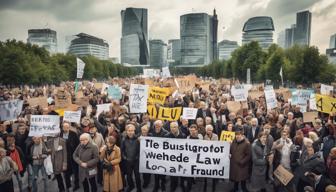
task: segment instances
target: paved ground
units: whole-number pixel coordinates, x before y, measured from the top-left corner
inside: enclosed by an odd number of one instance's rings
[[[233,184],[227,180],[219,180],[216,187],[216,191],[221,192],[230,192],[233,186]],[[203,192],[204,182],[204,178],[197,178],[196,180],[196,184],[194,184],[192,188],[192,192]],[[50,192],[58,192],[58,189],[56,180],[48,179],[47,182],[48,189],[45,191]],[[154,180],[153,176],[150,185],[145,189],[143,189],[143,192],[152,192]],[[23,192],[27,192],[27,185],[28,187],[27,178],[27,174],[23,179],[23,188],[24,188]],[[212,192],[211,185],[212,184],[211,179],[208,179],[207,192]],[[19,192],[19,189],[16,180],[17,179],[13,177],[15,192]],[[39,184],[39,192],[43,192],[43,184],[41,178],[40,178],[38,182]],[[169,187],[170,183],[168,175],[166,178],[167,182],[166,186],[167,188],[166,192],[169,192]],[[269,192],[273,192],[273,191],[270,186],[267,186],[267,191]],[[98,191],[99,192],[103,191],[101,186],[97,185],[99,186]],[[181,192],[183,191],[179,188],[175,191],[177,192]],[[82,187],[81,189],[77,190],[77,192],[79,192],[83,191]],[[136,192],[136,190],[131,191]]]

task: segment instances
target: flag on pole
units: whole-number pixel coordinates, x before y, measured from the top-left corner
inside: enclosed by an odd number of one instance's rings
[[[83,76],[85,65],[85,64],[81,59],[77,58],[76,61],[77,59],[77,78],[82,78]]]
[[[282,87],[283,85],[283,73],[282,66],[281,66],[279,74],[281,77]]]

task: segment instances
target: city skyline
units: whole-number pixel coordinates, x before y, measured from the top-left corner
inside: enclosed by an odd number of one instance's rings
[[[151,0],[147,0],[137,1],[133,0],[123,1],[104,1],[94,2],[86,0],[79,1],[73,0],[64,2],[44,0],[17,1],[0,1],[0,17],[5,19],[0,20],[0,40],[13,39],[21,40],[26,42],[28,29],[39,28],[48,28],[57,31],[57,35],[59,51],[65,51],[65,37],[83,32],[93,35],[106,40],[110,46],[110,57],[120,57],[120,49],[121,27],[120,11],[128,7],[144,8],[148,9],[148,35],[149,39],[162,39],[166,43],[171,39],[179,39],[180,33],[180,16],[184,14],[193,13],[204,13],[211,14],[213,9],[216,9],[218,17],[218,42],[227,39],[241,43],[242,29],[245,21],[249,18],[256,16],[269,16],[273,18],[275,29],[273,39],[277,39],[278,33],[291,25],[296,19],[296,13],[300,11],[308,10],[312,12],[311,45],[315,45],[319,47],[321,54],[325,52],[329,45],[329,37],[335,33],[336,20],[332,19],[336,16],[336,0],[316,0],[294,1],[286,0],[282,1],[278,0],[256,0],[221,1],[217,0],[209,1],[200,0],[196,1],[183,1],[175,0],[157,3]]]

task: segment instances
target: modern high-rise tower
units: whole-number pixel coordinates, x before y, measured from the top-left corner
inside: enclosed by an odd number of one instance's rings
[[[310,45],[311,32],[311,28],[312,14],[310,11],[305,11],[301,12],[298,12],[296,16],[296,27],[294,33],[294,44],[303,45]]]
[[[274,26],[273,21],[271,17],[261,16],[259,17],[254,17],[247,20],[244,25],[243,30],[242,45],[249,43],[252,41],[257,41],[259,44],[264,50],[268,48],[273,42],[273,36]]]
[[[181,51],[181,65],[177,66],[186,67],[194,67],[207,65],[217,58],[217,34],[218,22],[216,12],[214,9],[214,15],[210,16],[205,13],[193,13],[180,16],[180,29]]]
[[[49,51],[52,54],[57,52],[57,35],[56,31],[49,29],[29,29],[28,32],[28,37],[27,42],[32,44],[37,45],[40,47],[42,47]]]
[[[149,65],[150,60],[149,55],[148,31],[147,23],[148,21],[147,14],[147,9],[137,8],[127,8],[121,11],[122,26],[121,49],[121,63],[132,66],[144,66]]]

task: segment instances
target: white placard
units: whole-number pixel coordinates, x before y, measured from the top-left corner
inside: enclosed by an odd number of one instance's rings
[[[310,110],[317,110],[316,104],[316,100],[315,95],[313,92],[310,96],[309,105]]]
[[[277,107],[277,102],[275,93],[273,89],[273,87],[269,87],[269,88],[264,90],[265,95],[266,103],[268,109],[272,109]]]
[[[182,117],[185,119],[194,119],[192,120],[196,119],[196,117],[198,109],[196,108],[188,108],[184,107],[183,109],[183,113]]]
[[[31,115],[30,121],[30,125],[29,136],[35,136],[52,135],[60,133],[60,117],[57,115]]]
[[[106,103],[108,104],[103,104],[97,105],[96,116],[97,118],[102,112],[106,112],[110,111],[110,109],[111,103]]]
[[[184,139],[161,138],[153,137],[141,137],[140,142],[140,161],[139,166],[141,173],[148,173],[165,175],[189,177],[197,177],[220,178],[225,179],[229,178],[230,160],[229,158],[230,146],[229,142],[217,141],[196,140]]]
[[[135,84],[131,84],[130,87],[130,96],[129,101],[130,113],[143,113],[147,112],[147,108],[148,90],[148,85]]]
[[[83,76],[85,65],[85,64],[81,59],[77,58],[76,61],[77,59],[77,78],[82,78]]]
[[[231,87],[231,94],[234,98],[235,101],[247,101],[248,93],[248,89],[243,85],[236,85]]]
[[[321,84],[321,88],[320,91],[322,95],[328,95],[329,97],[330,93],[333,93],[333,86],[325,85],[326,84]]]
[[[3,101],[1,101],[0,104],[0,121],[13,120],[17,119],[17,118],[20,114],[22,111],[23,104],[23,100],[19,100],[15,99],[17,100]]]
[[[81,115],[81,111],[64,111],[64,115],[63,120],[66,121],[76,123],[80,124],[78,123],[80,123]]]
[[[162,70],[162,76],[165,77],[171,77],[171,76],[170,72],[169,67],[163,67]]]

